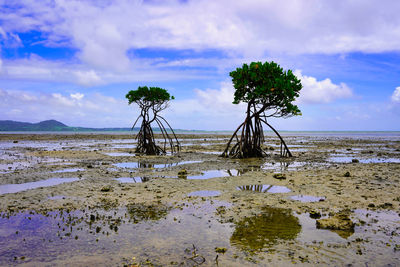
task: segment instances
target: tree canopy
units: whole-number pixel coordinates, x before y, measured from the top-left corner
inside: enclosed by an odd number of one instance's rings
[[[140,85],[137,90],[130,90],[126,96],[127,100],[128,98],[129,104],[140,101],[143,102],[151,102],[166,101],[173,100],[175,96],[170,96],[170,94],[165,89],[158,87],[150,87],[144,86],[140,87]]]
[[[294,115],[301,115],[299,108],[292,103],[299,94],[299,92],[302,88],[301,81],[295,76],[291,70],[285,71],[276,63],[272,61],[273,62],[253,62],[249,65],[243,64],[242,68],[238,68],[230,73],[235,90],[233,103],[238,104],[241,102],[251,103],[259,106],[262,108],[262,112],[266,110],[274,110],[266,117],[286,117]]]

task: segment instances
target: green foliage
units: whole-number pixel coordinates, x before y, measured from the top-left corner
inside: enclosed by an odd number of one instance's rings
[[[130,105],[133,102],[163,102],[167,101],[172,100],[175,98],[169,94],[165,89],[157,87],[150,87],[145,86],[141,87],[138,87],[138,89],[129,91],[126,97],[128,100]]]
[[[238,104],[241,102],[251,102],[257,105],[261,104],[267,109],[277,109],[277,115],[280,116],[301,115],[299,108],[291,103],[299,96],[299,92],[302,88],[301,81],[293,74],[291,70],[285,71],[276,63],[272,61],[273,62],[253,62],[249,65],[245,64],[240,68],[238,68],[234,71],[230,72],[235,90],[236,89],[233,103]]]

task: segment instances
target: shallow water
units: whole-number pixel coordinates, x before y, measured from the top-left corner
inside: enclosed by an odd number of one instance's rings
[[[305,202],[316,202],[323,201],[327,198],[323,197],[314,196],[306,195],[294,195],[296,196],[292,196],[289,198],[296,201]]]
[[[135,169],[138,168],[168,168],[176,166],[188,164],[200,163],[203,161],[183,161],[179,162],[172,163],[156,164],[148,163],[134,162],[130,162],[114,163],[113,165],[119,168]]]
[[[79,178],[53,178],[34,182],[30,182],[21,184],[10,184],[0,185],[0,195],[10,193],[15,193],[23,191],[37,188],[42,187],[46,187],[53,186],[64,183],[73,182],[79,180]]]
[[[81,172],[86,170],[82,168],[67,168],[65,169],[57,170],[50,172],[53,173],[58,173],[73,172]]]
[[[114,157],[130,156],[134,156],[136,155],[132,153],[122,152],[110,152],[108,153],[103,153],[103,154]]]
[[[265,193],[287,193],[292,191],[288,188],[284,186],[268,185],[264,184],[260,184],[258,185],[247,185],[239,186],[238,185],[237,190],[243,191],[247,191]]]
[[[336,156],[328,158],[328,161],[332,162],[341,163],[351,163],[353,159],[357,159],[360,163],[400,163],[400,158],[363,158],[344,156]]]
[[[151,179],[148,177],[122,177],[114,179],[118,181],[121,183],[140,183],[149,181]]]
[[[202,179],[208,179],[222,177],[233,176],[237,176],[241,174],[237,171],[239,170],[232,169],[230,170],[211,170],[203,171],[201,175],[190,175],[185,178],[190,179],[197,179],[195,180]]]

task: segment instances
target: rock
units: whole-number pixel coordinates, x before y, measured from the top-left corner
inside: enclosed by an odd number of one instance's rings
[[[108,192],[112,191],[112,187],[109,185],[105,185],[107,186],[103,186],[100,191],[103,192]]]
[[[343,230],[346,231],[354,231],[354,227],[355,225],[351,220],[349,216],[345,213],[338,213],[333,216],[329,218],[321,219],[320,219],[316,221],[316,225],[318,229]]]
[[[351,176],[350,172],[347,171],[344,175],[344,177],[351,177]]]
[[[273,177],[273,178],[277,179],[282,180],[286,179],[286,175],[285,174],[281,174],[277,173],[278,174],[274,174]]]
[[[359,160],[357,159],[352,159],[352,163],[359,163]]]
[[[312,209],[309,213],[309,217],[315,219],[321,218],[321,213],[317,211],[313,210]]]
[[[183,169],[179,171],[178,174],[178,178],[186,178],[188,173],[186,169]]]
[[[215,250],[215,252],[220,253],[225,253],[227,250],[227,248],[223,247],[216,247]]]

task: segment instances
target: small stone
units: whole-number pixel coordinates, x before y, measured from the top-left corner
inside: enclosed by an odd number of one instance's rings
[[[368,203],[368,207],[373,208],[375,207],[375,204],[374,203],[370,203],[369,205]]]
[[[359,163],[359,160],[357,159],[352,159],[352,163]]]
[[[223,247],[216,247],[215,250],[215,252],[220,253],[225,253],[227,250],[227,248]]]
[[[188,174],[187,170],[183,169],[179,171],[178,174],[178,178],[186,178],[187,174]]]
[[[112,187],[109,185],[105,185],[107,186],[103,186],[100,191],[103,192],[108,192],[112,191]]]
[[[344,175],[344,177],[351,177],[351,176],[350,172],[347,171]]]
[[[321,218],[321,213],[317,211],[313,210],[312,209],[309,213],[309,217],[315,219]]]
[[[274,178],[279,180],[283,180],[286,179],[286,175],[285,174],[281,174],[277,173],[278,174],[274,174],[273,177]]]

